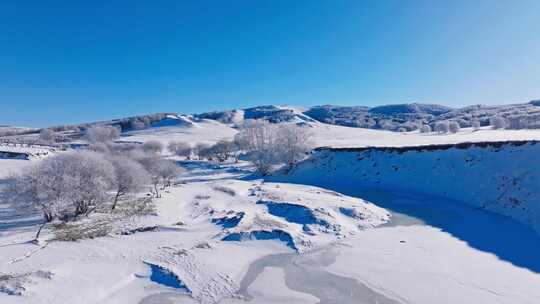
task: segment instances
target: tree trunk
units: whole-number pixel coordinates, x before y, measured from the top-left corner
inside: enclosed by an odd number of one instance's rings
[[[35,237],[35,241],[37,241],[39,238],[41,232],[44,227],[49,221],[49,217],[50,216],[46,215],[43,222],[40,226],[37,232]]]
[[[118,190],[115,196],[111,210],[114,210],[117,204],[118,199],[121,195],[121,192],[119,191]]]
[[[158,189],[157,185],[158,187],[157,183],[155,184],[154,185],[154,189],[156,197],[157,198],[159,198],[160,197]]]

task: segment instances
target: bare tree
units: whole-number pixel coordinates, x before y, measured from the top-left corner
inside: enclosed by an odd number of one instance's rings
[[[114,179],[113,184],[114,196],[112,208],[114,210],[120,198],[131,193],[136,193],[142,190],[150,181],[149,175],[141,164],[125,156],[116,155],[109,158],[114,168]]]
[[[188,159],[190,158],[192,151],[192,149],[190,145],[184,142],[172,141],[167,146],[168,151],[175,155],[185,157]]]
[[[85,140],[91,143],[108,143],[112,142],[119,137],[120,131],[118,128],[112,126],[104,125],[94,125],[96,126],[91,126],[86,129],[84,136]]]
[[[504,129],[507,125],[507,123],[505,118],[500,116],[497,116],[490,119],[490,125],[491,125],[493,129]]]
[[[449,129],[450,134],[451,133],[455,133],[459,132],[460,128],[459,123],[455,121],[451,121],[451,123],[450,121],[448,125]]]
[[[420,132],[423,133],[430,133],[432,131],[430,126],[428,125],[422,125],[420,128]]]
[[[177,176],[182,170],[178,167],[174,161],[163,159],[158,157],[154,155],[142,158],[138,160],[147,171],[150,177],[150,181],[152,185],[154,194],[157,198],[161,197],[158,186],[162,184],[164,188],[170,185],[173,178]]]
[[[286,165],[288,170],[292,169],[295,164],[300,160],[312,149],[313,145],[311,140],[312,134],[307,127],[303,127],[296,125],[283,125],[278,128],[276,135],[277,136],[276,141],[277,145],[276,149],[277,153],[277,158],[286,163]]]
[[[199,160],[206,158],[212,155],[210,150],[211,146],[209,144],[203,143],[197,143],[194,148],[193,150],[194,154],[196,154]]]
[[[142,146],[142,149],[146,152],[154,153],[156,154],[160,154],[163,150],[164,147],[162,143],[158,141],[152,140],[153,141],[149,141],[145,142]]]
[[[267,175],[276,161],[276,154],[277,144],[276,140],[277,136],[277,130],[275,126],[268,123],[268,122],[260,120],[247,120],[241,127],[240,131],[237,135],[236,141],[243,144],[244,148],[249,154],[250,159],[258,170],[263,175]]]

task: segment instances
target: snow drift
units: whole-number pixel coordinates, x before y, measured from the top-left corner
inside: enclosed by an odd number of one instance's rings
[[[540,144],[535,141],[508,141],[502,142],[469,143],[395,148],[390,147],[370,148],[320,148],[314,154],[295,169],[288,178],[296,182],[340,189],[359,187],[372,187],[424,194],[455,200],[511,217],[530,226],[538,232],[540,231],[540,172],[536,167],[540,160]]]

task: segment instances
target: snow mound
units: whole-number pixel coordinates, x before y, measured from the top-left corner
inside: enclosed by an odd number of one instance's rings
[[[203,215],[210,215],[212,223],[221,227],[222,231],[217,237],[224,241],[275,240],[280,241],[297,251],[302,252],[314,247],[335,241],[364,229],[378,226],[389,221],[390,217],[387,211],[363,200],[346,196],[341,194],[316,187],[278,183],[258,183],[254,184],[240,181],[228,181],[226,185],[221,182],[219,186],[211,187],[222,196],[229,197],[225,200],[211,199],[197,202],[194,214],[197,217]],[[226,188],[235,192],[236,196],[231,196],[217,189]]]

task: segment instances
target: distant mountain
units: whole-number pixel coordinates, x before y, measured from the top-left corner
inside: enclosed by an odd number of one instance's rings
[[[473,121],[478,120],[482,126],[489,125],[491,117],[500,116],[506,118],[510,128],[540,128],[540,99],[528,103],[508,105],[488,106],[478,105],[461,108],[453,108],[441,105],[416,103],[386,105],[374,107],[358,106],[344,106],[328,105],[316,106],[302,110],[292,107],[268,105],[244,109],[198,114],[193,116],[202,119],[213,119],[225,123],[238,123],[245,119],[263,119],[272,123],[291,122],[319,122],[344,126],[375,129],[382,129],[394,131],[410,131],[418,129],[422,125],[428,124],[433,127],[436,122],[445,120],[458,122],[461,127],[470,127]]]
[[[481,105],[476,105],[459,108],[453,108],[441,105],[417,103],[384,105],[374,107],[358,106],[348,106],[326,105],[303,108],[289,106],[267,105],[248,108],[219,111],[188,115],[183,115],[171,112],[150,114],[76,125],[68,125],[52,127],[56,132],[66,132],[74,136],[80,135],[88,127],[94,125],[109,125],[118,127],[123,132],[133,131],[151,128],[174,127],[193,127],[202,120],[211,120],[234,126],[248,119],[261,119],[273,123],[322,123],[352,127],[398,131],[410,131],[418,129],[422,125],[429,125],[433,127],[438,121],[457,121],[461,127],[470,127],[473,121],[479,121],[482,126],[489,125],[491,118],[498,116],[505,118],[510,129],[528,128],[540,128],[540,100],[534,100],[527,103],[489,106]],[[0,127],[0,136],[21,135],[40,132],[40,129],[31,129]]]

